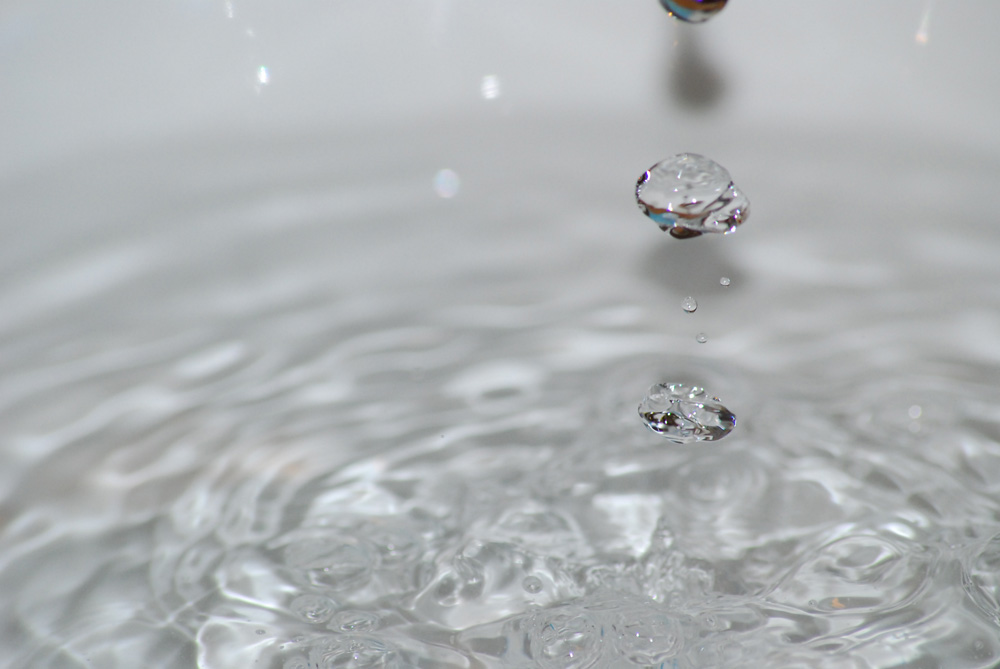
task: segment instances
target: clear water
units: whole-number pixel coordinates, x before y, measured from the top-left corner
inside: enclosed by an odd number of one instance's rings
[[[749,200],[735,185],[728,171],[716,162],[697,154],[681,153],[655,164],[639,178],[636,187],[636,200],[641,211],[674,237],[685,238],[696,236],[706,232],[727,234],[732,232],[749,217]]]
[[[677,383],[663,383],[652,386],[638,407],[638,413],[650,430],[676,443],[690,443],[700,441],[715,441],[728,435],[736,425],[736,418],[721,402],[719,398],[708,395],[703,388]],[[698,342],[703,343],[708,339],[702,334],[698,334]]]
[[[28,119],[40,99],[39,134],[59,146],[73,128],[102,140],[38,156],[0,180],[0,412],[0,649],[10,667],[799,667],[993,667],[1000,656],[1000,391],[1000,230],[982,196],[995,190],[999,166],[988,133],[964,143],[949,138],[995,127],[993,56],[981,53],[991,5],[936,15],[924,60],[871,58],[874,43],[916,48],[900,2],[791,21],[785,6],[738,2],[745,19],[695,27],[679,48],[683,77],[661,71],[671,53],[656,3],[591,3],[587,12],[546,4],[512,21],[494,3],[440,3],[368,22],[347,2],[323,21],[256,20],[258,50],[243,57],[244,26],[219,41],[202,2],[144,20],[87,7],[47,42],[30,42],[31,14],[1,40],[12,51],[26,40],[56,62],[38,72],[20,50],[4,60],[37,84],[9,97]],[[754,197],[755,221],[738,235],[707,235],[682,243],[639,227],[627,185],[667,146],[697,146],[729,165]],[[738,428],[719,442],[676,447],[646,430],[635,405],[651,382],[680,378],[718,394],[739,418]],[[203,136],[151,137],[128,114],[142,108],[189,119],[247,76],[254,108],[233,104]],[[283,30],[296,49],[271,49],[266,30]],[[685,295],[698,295],[697,315],[676,308]],[[717,41],[707,30],[739,25]],[[295,54],[330,77],[290,62]],[[712,342],[696,342],[694,320]],[[118,52],[122,34],[138,46]]]
[[[726,6],[728,0],[659,0],[670,15],[687,22],[694,23],[702,23],[712,18]]]
[[[334,149],[349,140],[258,145],[250,167],[243,149],[220,147],[210,161],[194,150],[117,156],[108,170],[86,171],[77,163],[47,173],[45,187],[8,186],[3,197],[15,210],[43,212],[36,234],[13,241],[5,264],[19,279],[4,283],[2,533],[2,644],[11,667],[704,667],[757,665],[830,667],[993,666],[999,657],[1000,407],[995,235],[941,237],[931,200],[886,198],[908,233],[883,246],[864,224],[849,229],[858,246],[831,248],[812,193],[771,204],[771,220],[754,235],[679,242],[628,233],[629,202],[590,199],[580,174],[531,186],[541,172],[500,182],[499,210],[482,223],[481,176],[467,169],[456,197],[441,197],[435,169],[399,162],[388,182],[379,151],[341,170]],[[636,401],[651,380],[683,378],[719,394],[741,421],[724,441],[698,446],[670,446],[636,420]],[[698,289],[711,345],[698,345],[677,302]],[[807,170],[809,155],[768,161],[775,184]],[[975,191],[989,175],[964,159],[947,164]],[[781,224],[804,208],[818,219],[805,235]],[[98,192],[104,205],[100,220],[84,220],[78,208]],[[890,152],[872,166],[883,173],[902,168]],[[45,199],[52,186],[69,194],[63,206]],[[528,208],[513,193],[534,192]],[[154,218],[136,217],[155,200]],[[719,272],[739,278],[724,289]]]

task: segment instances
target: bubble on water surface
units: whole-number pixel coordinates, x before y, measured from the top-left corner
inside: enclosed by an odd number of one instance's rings
[[[656,164],[641,176],[636,185],[636,200],[641,211],[674,237],[681,239],[698,236],[703,233],[731,233],[749,217],[749,202],[746,196],[736,188],[728,171],[716,162],[695,153],[681,153]]]
[[[372,612],[353,610],[338,612],[330,621],[328,627],[332,630],[351,633],[369,632],[378,629],[382,623],[381,618],[376,614]]]
[[[531,622],[528,641],[531,655],[537,666],[549,669],[580,669],[596,666],[600,658],[602,641],[602,629],[588,615],[566,611],[547,611],[537,615]]]
[[[688,296],[683,299],[681,304],[682,308],[685,312],[692,313],[696,311],[698,306],[697,302],[695,298],[691,296]]]
[[[616,636],[615,642],[619,651],[628,661],[641,666],[656,666],[675,656],[683,645],[683,638],[679,625],[666,614],[642,609],[630,609],[623,617],[622,621],[614,625]]]
[[[386,669],[400,666],[398,650],[378,638],[355,635],[333,635],[318,642],[309,655],[309,669],[332,669],[336,668],[351,669]]]
[[[676,443],[689,443],[697,441],[712,441],[720,439],[730,433],[736,423],[736,416],[726,408],[717,397],[711,397],[702,388],[679,383],[661,383],[651,387],[648,394],[638,407],[638,413],[649,429]]]
[[[296,598],[291,602],[290,607],[291,611],[307,622],[316,623],[325,623],[333,614],[336,607],[336,603],[328,597],[317,595],[303,595]]]
[[[686,22],[695,23],[702,23],[713,17],[726,6],[728,0],[660,0],[661,4],[670,15]]]
[[[526,576],[522,582],[522,586],[525,591],[532,594],[538,594],[543,588],[543,583],[541,579],[536,576]]]
[[[288,566],[301,570],[314,585],[339,590],[354,588],[363,585],[370,579],[373,566],[371,554],[350,537],[334,537],[328,538],[309,538],[299,540],[289,545],[285,550],[285,561]]]

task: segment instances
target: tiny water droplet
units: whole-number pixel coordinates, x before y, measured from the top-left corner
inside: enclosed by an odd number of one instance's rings
[[[725,286],[729,286],[731,282],[730,278],[725,276],[720,278],[720,285]]]
[[[500,81],[496,75],[487,75],[482,78],[480,88],[480,92],[483,99],[490,100],[498,98],[501,92]]]
[[[689,443],[697,441],[713,441],[723,438],[731,432],[736,423],[736,416],[722,405],[719,398],[709,396],[703,388],[679,383],[653,385],[638,407],[638,413],[649,429],[676,443]]]
[[[749,202],[746,196],[736,188],[728,171],[716,162],[697,154],[681,153],[654,165],[639,178],[636,185],[636,200],[641,211],[674,237],[682,239],[698,236],[703,233],[731,233],[749,217]]]
[[[727,0],[660,0],[661,4],[670,15],[686,22],[695,23],[705,22],[713,17],[725,7]]]
[[[446,199],[450,199],[456,196],[459,192],[461,183],[460,178],[457,173],[450,169],[441,169],[435,175],[433,181],[433,187],[436,194],[440,197]]]
[[[531,594],[535,594],[539,592],[543,589],[543,584],[540,578],[536,576],[528,576],[523,579],[522,584],[523,589]]]
[[[692,313],[696,311],[698,306],[696,299],[692,296],[688,296],[683,299],[681,304],[682,308],[685,312]]]
[[[707,335],[704,333],[698,333],[696,336],[696,341],[699,343],[705,343],[709,340],[708,339]]]

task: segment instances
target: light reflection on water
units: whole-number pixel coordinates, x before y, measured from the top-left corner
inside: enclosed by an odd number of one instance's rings
[[[918,265],[939,214],[917,197],[892,203],[909,234],[891,239],[802,197],[762,198],[761,218],[733,239],[674,242],[648,229],[629,200],[630,165],[605,167],[595,175],[463,171],[462,197],[441,199],[423,159],[382,169],[381,155],[371,155],[347,174],[295,144],[261,149],[261,160],[300,170],[233,177],[213,187],[212,175],[236,174],[241,159],[221,152],[201,169],[182,150],[155,167],[123,158],[123,181],[136,168],[157,170],[178,189],[150,221],[121,223],[144,206],[148,193],[119,193],[112,216],[83,236],[21,246],[31,260],[0,296],[9,309],[0,356],[5,382],[0,590],[6,594],[2,644],[22,667],[120,666],[440,667],[776,666],[886,666],[960,658],[964,667],[992,667],[998,653],[997,537],[1000,399],[994,384],[999,348],[993,236],[949,240]],[[677,446],[649,433],[634,414],[645,389],[678,374],[719,394],[741,421],[720,443]],[[734,154],[754,152],[775,183],[804,168],[734,143]],[[621,200],[596,196],[591,185],[616,180]],[[985,178],[958,158],[948,166],[974,183]],[[554,151],[571,159],[584,150],[570,139]],[[812,216],[809,228],[784,226],[805,209]],[[698,296],[697,314],[676,308],[685,295]],[[852,243],[827,241],[835,222]],[[53,177],[57,184],[77,179],[74,166]]]

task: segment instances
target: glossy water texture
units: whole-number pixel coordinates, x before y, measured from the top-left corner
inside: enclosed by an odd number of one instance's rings
[[[636,183],[636,201],[641,211],[676,238],[686,238],[706,233],[731,233],[749,217],[749,200],[734,184],[728,171],[716,162],[697,154],[681,153],[658,163],[645,172]]]
[[[681,20],[692,23],[702,23],[712,18],[726,6],[728,0],[660,0],[661,4],[670,15]]]
[[[728,435],[736,425],[736,416],[721,404],[720,398],[709,396],[703,388],[677,383],[661,383],[651,387],[647,395],[639,405],[638,413],[650,430],[676,443],[687,443],[718,440]],[[704,334],[699,334],[697,338],[701,344],[708,340]]]
[[[768,223],[745,235],[663,245],[632,227],[618,185],[634,157],[609,166],[589,158],[644,144],[649,123],[580,124],[560,118],[447,136],[470,154],[441,157],[434,125],[414,134],[385,128],[362,142],[352,135],[220,142],[206,155],[201,142],[50,165],[29,179],[0,182],[0,195],[14,216],[2,219],[0,318],[0,641],[5,665],[16,669],[167,668],[230,669],[632,667],[990,668],[1000,660],[1000,329],[995,226],[969,229],[994,178],[977,156],[941,150],[933,175],[951,174],[948,213],[900,144],[866,156],[775,132],[726,138],[735,161],[757,164],[773,190]],[[684,380],[722,398],[740,422],[722,441],[677,445],[650,433],[635,413],[641,392],[655,380]],[[489,133],[518,169],[479,168]],[[433,177],[447,166],[462,176],[461,192],[442,198]],[[955,217],[956,235],[940,236],[941,216]],[[678,307],[692,293],[702,305],[694,315]],[[809,187],[798,177],[819,172],[825,177]],[[868,215],[842,220],[847,204]],[[834,179],[828,207],[815,207]],[[557,178],[545,160],[559,156]]]

